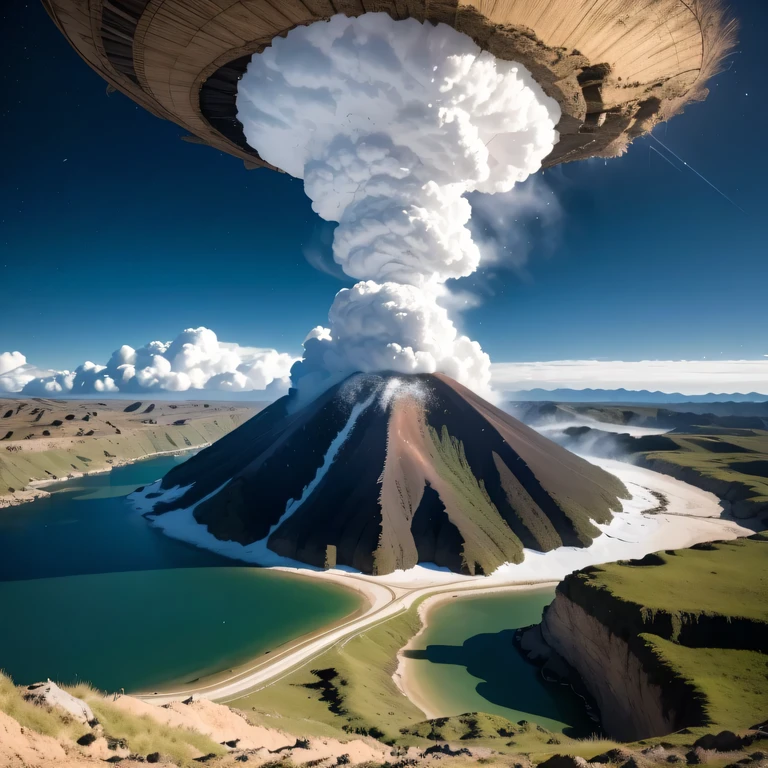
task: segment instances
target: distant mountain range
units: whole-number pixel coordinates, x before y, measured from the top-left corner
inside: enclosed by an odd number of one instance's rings
[[[543,401],[589,403],[649,403],[653,404],[735,402],[768,402],[768,395],[753,392],[745,394],[740,393],[722,394],[709,393],[702,395],[686,395],[679,393],[668,393],[657,391],[617,389],[589,389],[579,390],[563,388],[564,389],[546,390],[538,388],[529,390],[509,391],[503,393],[504,398],[509,401]]]

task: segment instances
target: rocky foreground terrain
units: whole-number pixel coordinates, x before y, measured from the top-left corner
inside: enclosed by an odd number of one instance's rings
[[[264,407],[265,403],[179,402],[160,400],[125,401],[121,400],[59,400],[34,398],[20,399],[0,399],[0,507],[24,502],[45,494],[38,484],[109,470],[113,467],[152,455],[185,450],[207,445],[239,426]]]
[[[405,376],[356,374],[306,405],[286,395],[256,417],[167,474],[158,492],[171,491],[171,501],[156,500],[154,515],[194,506],[194,517],[217,538],[246,545],[266,539],[269,549],[282,556],[321,567],[345,565],[379,576],[427,562],[472,575],[490,573],[506,562],[521,562],[524,547],[545,552],[561,546],[587,547],[600,532],[593,522],[608,522],[628,493],[619,479],[560,447],[443,374]]]
[[[273,768],[331,768],[350,764],[372,768],[406,768],[437,764],[453,768],[484,764],[520,768],[596,768],[606,766],[621,768],[652,768],[677,764],[763,768],[768,764],[768,734],[756,728],[742,733],[716,732],[695,736],[689,731],[673,736],[671,741],[652,740],[621,745],[611,741],[566,739],[564,746],[557,735],[526,722],[516,724],[492,715],[472,714],[426,721],[404,733],[399,744],[386,744],[369,736],[295,735],[282,730],[278,719],[272,727],[253,723],[248,714],[204,699],[192,698],[159,707],[126,695],[105,695],[82,683],[72,688],[61,688],[50,681],[17,688],[7,677],[0,676],[0,764],[5,768],[90,768],[118,763],[122,768],[135,768],[149,764],[187,768],[200,765],[228,768],[245,764]]]

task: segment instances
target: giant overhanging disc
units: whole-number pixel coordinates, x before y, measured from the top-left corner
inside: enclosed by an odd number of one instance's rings
[[[386,12],[395,19],[414,18],[425,23],[451,25],[498,58],[523,63],[547,94],[561,105],[560,140],[542,166],[594,157],[614,157],[623,153],[630,142],[680,111],[686,103],[706,96],[706,81],[716,70],[733,41],[734,25],[725,19],[719,2],[708,0],[193,0],[42,0],[48,13],[81,57],[111,85],[154,114],[174,122],[190,132],[186,140],[206,144],[243,160],[248,168],[268,166],[247,143],[236,110],[237,84],[253,54],[262,52],[276,36],[286,35],[291,29],[340,15],[358,16],[368,12]]]

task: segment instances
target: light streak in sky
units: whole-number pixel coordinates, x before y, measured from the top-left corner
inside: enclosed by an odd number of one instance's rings
[[[731,204],[743,213],[747,214],[742,208],[710,181],[703,175],[690,165],[660,140],[652,134],[649,134],[650,138],[654,140],[681,163],[697,175],[701,179]]]

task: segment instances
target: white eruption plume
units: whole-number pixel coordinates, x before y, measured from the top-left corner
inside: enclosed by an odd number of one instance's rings
[[[302,180],[316,212],[325,220],[338,222],[333,245],[334,258],[347,275],[365,282],[339,292],[329,313],[330,330],[307,339],[304,360],[293,373],[294,382],[310,374],[315,383],[329,382],[351,371],[444,372],[481,392],[489,389],[490,361],[478,344],[459,334],[445,310],[436,304],[446,280],[472,274],[482,258],[467,226],[472,210],[464,194],[474,191],[489,193],[505,192],[537,170],[558,139],[555,127],[561,113],[556,102],[545,95],[527,70],[517,63],[501,61],[446,24],[423,24],[413,19],[398,21],[378,12],[351,19],[343,15],[295,29],[253,58],[238,88],[238,113],[248,141],[265,160]]]

